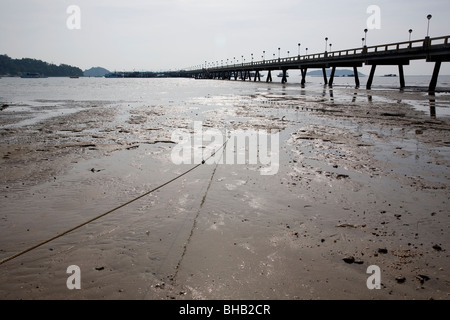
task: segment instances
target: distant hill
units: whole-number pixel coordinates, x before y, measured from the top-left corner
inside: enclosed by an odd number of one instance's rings
[[[6,55],[0,55],[0,75],[19,76],[23,74],[30,73],[38,73],[42,75],[50,77],[67,76],[83,76],[83,71],[79,68],[64,64],[60,64],[59,66],[52,64],[39,60],[27,58],[17,59],[13,59]]]
[[[106,69],[101,67],[93,67],[89,69],[84,71],[84,76],[87,77],[102,77],[111,72]]]
[[[345,69],[336,69],[335,72],[335,77],[341,77],[352,76],[352,78],[354,74],[353,70]],[[314,76],[323,76],[323,74],[322,70],[316,70],[314,71],[308,72],[307,75]],[[326,71],[326,75],[329,76],[331,75],[331,69],[327,69]],[[363,77],[366,75],[358,71],[358,76]]]

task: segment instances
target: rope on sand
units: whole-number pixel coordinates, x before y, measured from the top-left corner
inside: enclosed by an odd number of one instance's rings
[[[108,211],[97,216],[78,225],[67,230],[55,236],[45,240],[24,250],[10,256],[1,260],[0,261],[0,265],[1,265],[20,256],[37,248],[45,244],[63,236],[67,234],[99,219],[113,212],[134,202],[160,189],[196,169],[207,161],[214,156],[215,156],[216,152],[224,148],[228,140],[227,139],[219,149],[214,151],[207,159],[196,165],[183,173],[151,190],[146,192],[139,196]]]

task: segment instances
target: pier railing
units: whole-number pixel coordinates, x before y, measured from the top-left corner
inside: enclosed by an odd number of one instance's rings
[[[206,64],[200,68],[195,68],[178,72],[177,76],[193,77],[199,79],[240,79],[244,80],[253,77],[253,81],[260,81],[262,71],[267,71],[266,82],[272,82],[271,70],[282,70],[281,83],[287,82],[287,69],[300,69],[302,78],[301,85],[305,84],[307,69],[322,68],[324,83],[332,86],[336,68],[341,67],[353,68],[356,88],[360,85],[357,68],[366,65],[371,65],[371,70],[366,85],[367,90],[371,87],[377,65],[385,65],[398,66],[399,72],[400,88],[405,88],[403,65],[409,65],[410,60],[422,60],[435,63],[432,77],[429,86],[429,92],[435,92],[440,67],[442,62],[450,62],[450,45],[449,41],[450,35],[432,38],[428,37],[422,39],[406,41],[334,51],[302,55],[257,61],[237,63],[222,65],[210,65]],[[328,81],[325,68],[332,68],[329,81]]]
[[[299,64],[313,60],[363,56],[364,55],[382,53],[397,53],[401,51],[426,49],[438,45],[448,45],[450,36],[435,37],[416,40],[392,43],[372,46],[367,46],[350,49],[341,50],[328,52],[324,52],[311,54],[265,60],[252,62],[228,64],[224,66],[220,66],[205,68],[211,70],[224,70],[232,68],[254,68],[271,66],[281,64]]]

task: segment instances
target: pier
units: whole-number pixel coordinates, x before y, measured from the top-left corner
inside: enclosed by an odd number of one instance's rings
[[[404,66],[408,66],[411,60],[424,60],[435,64],[433,73],[427,90],[431,93],[435,91],[441,63],[450,61],[450,51],[449,36],[435,37],[436,38],[425,37],[424,39],[362,47],[351,49],[310,54],[283,58],[230,64],[224,66],[206,67],[206,64],[200,68],[194,68],[170,73],[170,76],[190,77],[198,79],[213,79],[251,81],[261,81],[261,72],[266,72],[266,82],[273,82],[272,71],[281,70],[281,83],[286,83],[288,70],[297,69],[301,70],[301,86],[305,85],[307,69],[322,69],[325,85],[332,87],[336,68],[353,68],[355,85],[358,89],[360,85],[358,74],[358,68],[367,65],[371,66],[370,74],[365,88],[370,90],[377,66],[398,66],[399,73],[400,89],[405,88]],[[331,67],[331,72],[329,80],[325,71]]]

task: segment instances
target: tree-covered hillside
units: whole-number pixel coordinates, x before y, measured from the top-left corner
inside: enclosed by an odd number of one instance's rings
[[[27,58],[17,59],[13,59],[5,55],[0,55],[0,75],[19,76],[26,73],[38,73],[45,76],[55,77],[62,76],[83,76],[83,72],[80,68],[71,66],[64,64],[60,64],[59,66],[52,64],[39,60]]]

